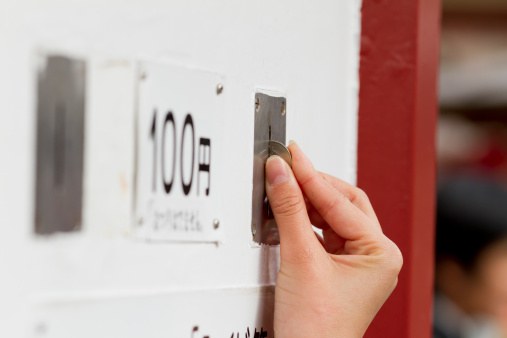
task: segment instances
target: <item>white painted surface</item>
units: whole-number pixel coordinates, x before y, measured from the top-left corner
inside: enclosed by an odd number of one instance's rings
[[[319,169],[354,182],[356,165],[359,17],[359,1],[239,1],[115,1],[81,0],[74,1],[20,0],[0,3],[0,319],[0,337],[65,337],[102,311],[87,311],[75,299],[95,300],[128,321],[133,312],[149,323],[150,312],[167,313],[167,321],[175,326],[187,325],[188,317],[173,305],[206,301],[195,289],[210,295],[216,290],[239,289],[274,284],[279,263],[278,248],[251,246],[250,234],[253,134],[253,92],[261,87],[287,93],[287,138],[296,140],[311,157]],[[222,244],[156,243],[134,240],[130,234],[133,198],[135,109],[136,105],[136,65],[139,60],[161,62],[214,72],[225,77],[223,122],[224,140],[231,144],[223,158],[222,218],[224,240]],[[38,238],[33,234],[36,55],[41,49],[81,57],[88,61],[88,92],[86,118],[84,222],[82,232]],[[237,297],[237,308],[251,307],[257,309],[257,318],[243,318],[229,327],[239,332],[246,323],[256,326],[263,312],[270,313],[269,305],[258,307],[256,302]],[[120,320],[115,326],[100,324],[93,337],[139,337],[135,330],[125,331]],[[168,337],[172,335],[153,332],[147,324],[146,337]],[[56,301],[66,310],[56,313],[52,306]],[[226,304],[218,302],[217,312]]]
[[[105,294],[80,298],[59,299],[55,298],[44,300],[42,306],[34,305],[39,321],[35,327],[35,336],[50,336],[80,338],[99,337],[175,337],[208,338],[231,337],[261,338],[273,337],[272,325],[273,317],[274,286],[269,287],[257,287],[203,290],[170,293],[120,294],[113,297]]]

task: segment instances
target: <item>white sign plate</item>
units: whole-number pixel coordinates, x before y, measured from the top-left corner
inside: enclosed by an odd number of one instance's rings
[[[222,240],[223,226],[220,222],[221,200],[220,163],[224,95],[217,86],[223,85],[223,78],[218,74],[174,66],[150,63],[141,63],[140,68],[138,94],[136,198],[134,226],[134,236],[142,239],[202,242],[218,242]]]

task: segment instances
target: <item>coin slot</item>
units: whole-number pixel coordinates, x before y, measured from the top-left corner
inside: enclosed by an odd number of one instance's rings
[[[264,198],[266,202],[267,206],[267,217],[271,217],[271,209],[269,204],[269,200],[267,198],[266,191],[264,194]],[[268,138],[270,142],[271,140],[271,125],[269,125],[269,136]],[[271,149],[269,148],[268,151],[268,157],[271,156]],[[268,148],[269,146],[269,144],[268,142]]]
[[[253,186],[252,199],[252,212],[251,233],[255,242],[273,245],[279,244],[279,238],[278,229],[267,199],[265,189],[265,164],[269,156],[273,153],[270,144],[274,142],[284,145],[286,141],[286,99],[282,97],[271,96],[263,93],[256,93],[253,108],[253,112],[255,117],[254,134]]]
[[[65,192],[65,179],[64,181],[65,164],[65,109],[62,103],[59,103],[56,108],[55,113],[55,120],[54,153],[54,173],[53,171],[54,190],[56,194],[63,195]]]

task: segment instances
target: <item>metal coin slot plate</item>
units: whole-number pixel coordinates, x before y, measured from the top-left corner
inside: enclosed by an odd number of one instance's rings
[[[56,55],[41,56],[41,66],[38,73],[37,104],[37,123],[35,207],[35,233],[40,234],[49,234],[57,232],[67,232],[80,230],[82,213],[83,177],[84,126],[85,98],[85,82],[86,66],[84,61]]]
[[[254,147],[253,170],[252,214],[251,231],[254,241],[261,244],[279,245],[279,235],[276,223],[270,209],[265,190],[265,163],[270,154],[269,141],[277,141],[283,144],[286,144],[286,98],[272,96],[262,93],[256,93],[254,105],[255,122],[254,129]]]

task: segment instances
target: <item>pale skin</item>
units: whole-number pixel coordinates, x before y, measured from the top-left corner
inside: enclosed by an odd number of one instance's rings
[[[293,160],[292,169],[278,156],[271,156],[266,163],[266,190],[280,233],[280,252],[281,260],[275,294],[274,331],[277,338],[338,337],[349,338],[362,337],[374,317],[395,287],[402,264],[402,256],[397,246],[384,235],[374,211],[365,193],[359,189],[335,177],[318,172],[296,143],[289,145]],[[323,230],[323,238],[315,234],[311,224]]]

